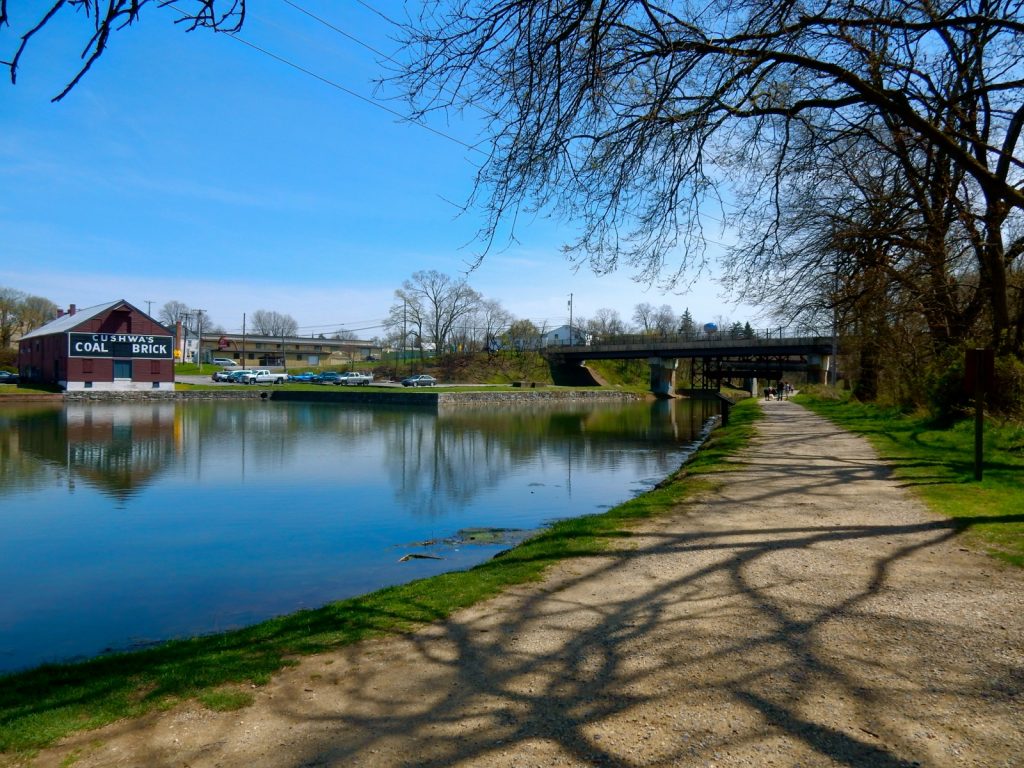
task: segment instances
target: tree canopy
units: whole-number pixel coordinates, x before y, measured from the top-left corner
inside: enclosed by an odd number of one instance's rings
[[[477,178],[477,198],[489,214],[486,237],[524,208],[552,209],[581,225],[577,239],[567,245],[568,253],[601,273],[627,264],[641,279],[674,281],[705,264],[708,221],[758,223],[761,247],[767,247],[783,217],[785,179],[792,174],[815,174],[819,156],[833,156],[854,138],[875,155],[888,155],[906,166],[908,183],[921,185],[911,170],[918,162],[947,167],[953,195],[945,216],[965,215],[976,221],[976,268],[993,344],[1021,352],[1020,313],[1015,317],[1009,274],[1016,266],[1020,240],[1012,237],[1024,207],[1020,138],[1024,119],[1024,29],[1022,0],[804,0],[753,0],[671,1],[657,5],[641,0],[514,0],[430,0],[408,38],[409,62],[400,76],[418,113],[475,107],[485,111],[490,150]]]
[[[58,307],[51,301],[43,297],[28,295],[17,289],[0,286],[0,348],[7,347],[15,336],[34,330],[57,317]]]

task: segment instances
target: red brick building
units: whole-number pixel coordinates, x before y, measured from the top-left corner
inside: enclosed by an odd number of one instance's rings
[[[22,382],[57,385],[68,391],[93,389],[103,391],[174,390],[173,356],[174,338],[172,331],[123,299],[111,303],[82,309],[71,305],[69,310],[43,326],[23,335],[19,343],[18,367]]]

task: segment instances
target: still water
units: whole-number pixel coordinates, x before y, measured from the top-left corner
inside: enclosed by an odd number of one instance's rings
[[[6,407],[0,410],[0,585],[0,672],[138,647],[175,637],[220,631],[444,571],[467,568],[508,547],[510,542],[467,543],[458,532],[472,528],[535,530],[557,519],[598,512],[644,491],[679,466],[716,405],[683,401],[470,407],[431,409],[251,401],[141,404],[77,404],[60,407]],[[408,554],[432,555],[443,559],[399,559]]]

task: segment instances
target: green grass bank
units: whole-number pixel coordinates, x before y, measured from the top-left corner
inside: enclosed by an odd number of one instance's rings
[[[251,685],[265,684],[273,674],[301,656],[334,649],[366,638],[409,631],[423,624],[445,618],[457,610],[493,596],[512,585],[540,580],[545,570],[556,561],[597,555],[617,540],[629,536],[632,522],[666,512],[694,493],[716,483],[716,473],[731,469],[723,460],[748,443],[760,412],[756,401],[748,400],[733,408],[729,426],[715,431],[693,460],[654,489],[607,512],[564,521],[502,555],[467,571],[444,574],[275,619],[238,631],[169,642],[157,648],[128,654],[111,655],[72,665],[52,665],[0,678],[0,752],[18,759],[75,731],[95,728],[114,721],[169,707],[193,697],[214,710],[245,707],[252,700]]]
[[[956,520],[968,544],[1018,567],[1024,567],[1024,423],[986,419],[984,433],[984,469],[981,483],[974,480],[974,422],[971,418],[948,426],[936,425],[927,415],[903,413],[899,409],[861,403],[823,389],[796,396],[798,402],[846,429],[865,436],[877,450],[882,460],[892,466],[895,476],[902,481],[937,514]]]

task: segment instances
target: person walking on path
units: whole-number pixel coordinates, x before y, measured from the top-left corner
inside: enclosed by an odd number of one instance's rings
[[[932,516],[892,478],[867,443],[786,400],[765,408],[754,441],[699,499],[682,503],[673,514],[644,522],[614,550],[595,558],[566,561],[552,569],[543,583],[515,589],[408,636],[374,641],[302,660],[255,692],[255,704],[238,712],[214,713],[192,706],[84,734],[39,755],[34,766],[57,765],[74,753],[76,766],[393,766],[883,766],[1019,766],[1024,752],[1024,580],[1019,572],[962,547],[950,522]]]

